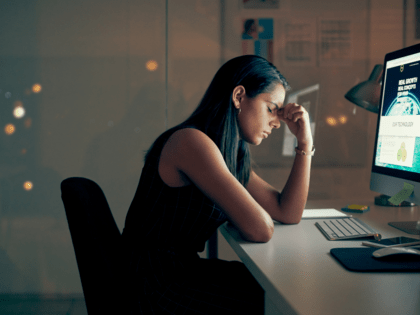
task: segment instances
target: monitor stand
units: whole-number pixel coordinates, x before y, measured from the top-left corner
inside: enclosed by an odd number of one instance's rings
[[[392,197],[387,195],[381,194],[380,196],[376,196],[374,200],[375,205],[393,207],[411,207],[416,206],[416,204],[406,201],[404,201],[397,205],[395,205],[388,201],[388,200]]]
[[[390,222],[388,223],[389,225],[405,232],[409,234],[418,235],[420,235],[420,221],[406,221],[404,222]]]

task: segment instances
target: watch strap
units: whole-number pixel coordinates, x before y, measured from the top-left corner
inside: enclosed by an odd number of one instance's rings
[[[311,152],[307,152],[303,150],[301,150],[297,147],[295,147],[295,152],[300,155],[305,155],[314,156],[315,148],[313,145],[312,148]]]

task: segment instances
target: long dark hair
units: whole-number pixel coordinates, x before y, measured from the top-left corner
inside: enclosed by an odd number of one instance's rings
[[[218,70],[198,106],[188,119],[182,123],[172,128],[165,133],[170,132],[174,129],[180,129],[188,126],[192,126],[200,130],[209,136],[213,140],[220,150],[229,170],[238,180],[242,185],[246,186],[249,180],[251,165],[251,161],[249,147],[248,143],[240,139],[237,121],[237,111],[233,104],[232,95],[234,88],[239,85],[244,86],[247,97],[253,98],[262,93],[268,93],[273,91],[277,84],[281,83],[286,90],[290,89],[289,85],[286,80],[273,64],[261,57],[253,55],[244,55],[232,59],[228,61]]]

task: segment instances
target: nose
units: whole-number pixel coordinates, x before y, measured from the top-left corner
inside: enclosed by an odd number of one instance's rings
[[[281,122],[280,124],[280,119],[277,117],[276,119],[272,121],[271,126],[276,129],[280,128]]]

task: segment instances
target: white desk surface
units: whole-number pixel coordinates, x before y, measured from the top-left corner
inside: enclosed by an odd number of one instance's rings
[[[338,247],[363,247],[360,240],[328,241],[314,224],[317,220],[303,220],[297,225],[284,225],[276,223],[273,238],[267,243],[253,243],[244,241],[235,228],[227,224],[220,226],[220,232],[266,292],[266,297],[284,314],[317,315],[344,314],[420,314],[420,273],[351,272],[346,269],[330,255],[330,249]],[[373,201],[325,200],[327,201],[308,201],[306,208],[310,209],[325,208],[334,208],[338,210],[350,203],[370,205],[370,211],[360,214],[353,213],[353,217],[358,217],[380,233],[383,238],[403,236],[419,238],[419,235],[410,235],[387,224],[393,221],[416,221],[420,219],[420,207],[385,207],[375,206]]]

